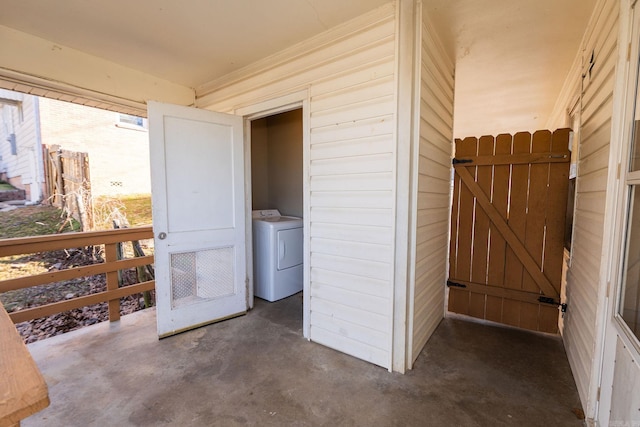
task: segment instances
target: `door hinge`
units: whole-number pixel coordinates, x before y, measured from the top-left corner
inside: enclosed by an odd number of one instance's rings
[[[626,58],[627,62],[630,61],[631,53],[631,43],[628,43],[627,49],[627,53]]]
[[[621,170],[621,163],[618,163],[617,166],[617,180],[621,179],[620,178]]]
[[[447,287],[453,287],[466,288],[467,286],[463,284],[458,283],[447,280]]]
[[[471,163],[474,161],[471,159],[461,159],[454,158],[452,159],[452,163],[453,165],[460,164]]]
[[[596,400],[599,401],[600,401],[601,393],[601,387],[598,387],[597,392]]]

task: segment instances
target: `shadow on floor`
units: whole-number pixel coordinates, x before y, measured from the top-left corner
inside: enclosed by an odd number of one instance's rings
[[[581,406],[560,338],[475,323],[453,318],[444,320],[417,360],[413,370],[405,375],[396,374],[306,340],[302,338],[302,298],[299,294],[276,303],[256,300],[256,308],[244,316],[160,340],[156,337],[154,309],[128,315],[113,324],[104,323],[28,345],[49,386],[51,407],[23,421],[23,426],[120,426],[131,425],[148,426],[169,425],[192,426],[497,426],[583,426],[572,410]]]

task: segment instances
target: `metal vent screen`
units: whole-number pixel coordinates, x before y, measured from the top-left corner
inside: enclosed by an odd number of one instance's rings
[[[235,294],[234,277],[234,247],[224,247],[222,248],[212,249],[194,252],[177,253],[171,254],[171,276],[172,304],[173,308],[186,304],[203,300],[219,298]]]

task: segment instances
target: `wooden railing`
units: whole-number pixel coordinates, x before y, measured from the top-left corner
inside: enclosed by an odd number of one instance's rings
[[[148,226],[103,231],[71,233],[23,238],[17,238],[0,240],[0,257],[20,255],[82,247],[104,245],[104,262],[90,265],[0,281],[0,293],[40,285],[100,274],[106,274],[106,291],[96,293],[49,304],[25,309],[10,313],[11,320],[15,323],[26,321],[106,301],[109,307],[109,320],[114,321],[120,319],[120,298],[155,289],[155,281],[151,280],[119,288],[118,271],[148,265],[154,263],[154,256],[150,255],[122,260],[117,260],[117,243],[153,238],[152,227]]]

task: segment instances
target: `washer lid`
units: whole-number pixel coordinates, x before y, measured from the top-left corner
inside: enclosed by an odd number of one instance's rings
[[[267,218],[279,217],[281,216],[280,212],[276,209],[269,209],[265,210],[253,210],[252,213],[252,218],[254,219]]]

